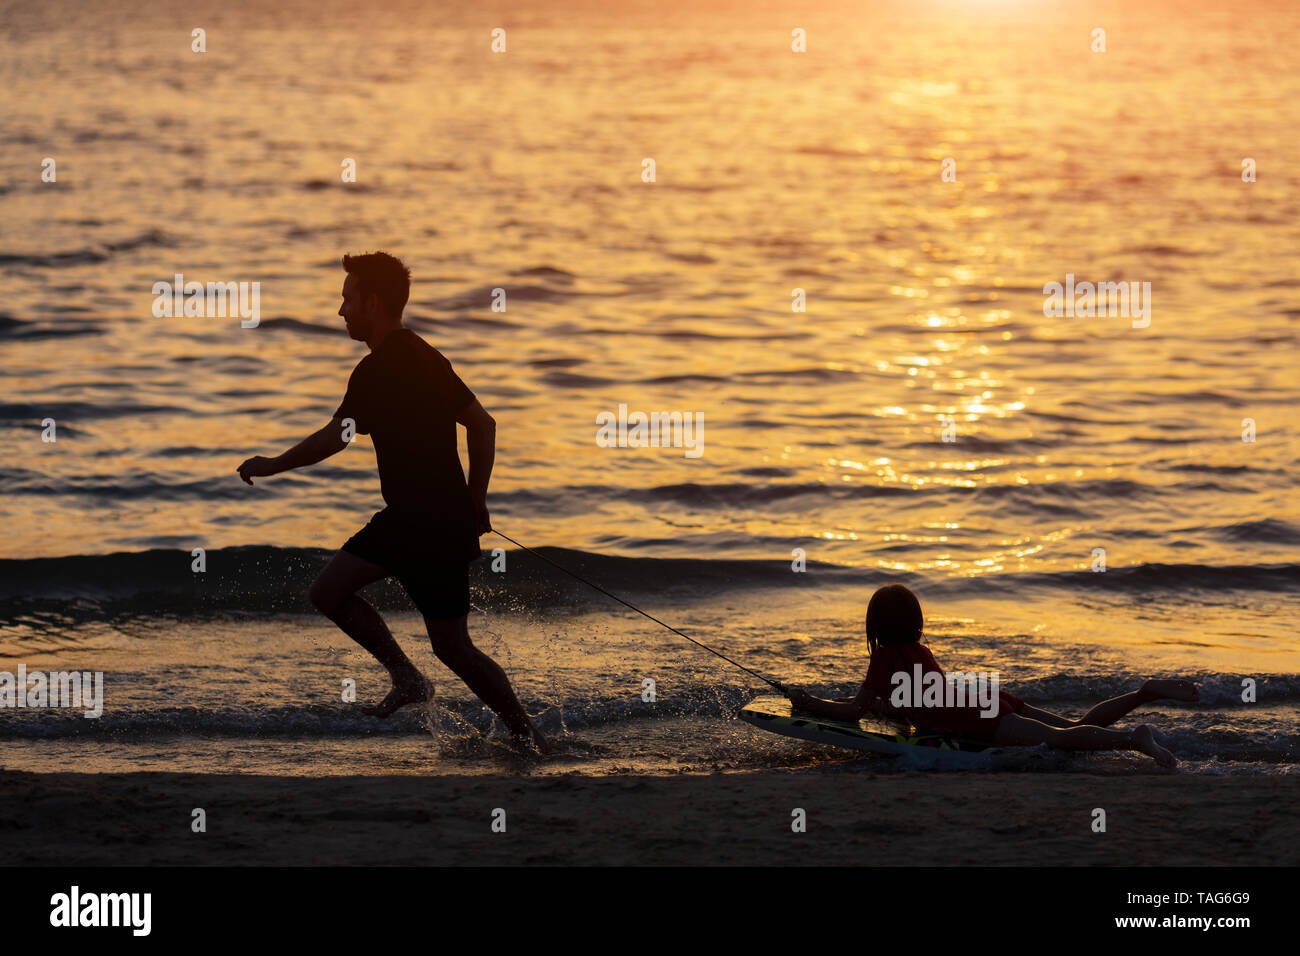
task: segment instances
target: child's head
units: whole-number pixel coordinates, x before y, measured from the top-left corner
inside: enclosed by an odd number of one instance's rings
[[[923,631],[924,621],[918,598],[906,587],[898,583],[879,588],[870,599],[866,614],[865,626],[869,649],[873,653],[880,646],[900,645],[919,641]]]

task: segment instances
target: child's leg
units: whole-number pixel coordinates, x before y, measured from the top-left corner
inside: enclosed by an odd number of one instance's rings
[[[998,745],[1024,746],[1044,743],[1058,749],[1076,751],[1136,750],[1152,757],[1162,766],[1172,767],[1177,765],[1177,761],[1170,752],[1156,742],[1150,727],[1143,725],[1129,732],[1092,726],[1058,728],[1017,714],[1006,714],[1000,718],[993,742]]]
[[[1064,728],[1076,726],[1076,722],[1066,717],[1025,704],[1023,708],[1019,713],[1023,716],[1057,728]]]
[[[1095,706],[1076,723],[1080,725],[1107,727],[1122,718],[1142,704],[1161,699],[1171,699],[1187,701],[1199,700],[1199,693],[1194,682],[1183,680],[1147,680],[1141,689],[1103,702]]]

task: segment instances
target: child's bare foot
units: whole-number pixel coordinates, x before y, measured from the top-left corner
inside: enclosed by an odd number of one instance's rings
[[[1152,679],[1145,682],[1141,691],[1144,697],[1150,701],[1161,699],[1170,699],[1190,702],[1199,700],[1199,687],[1194,681],[1175,679]]]
[[[1168,768],[1176,767],[1178,762],[1171,752],[1156,742],[1152,728],[1148,725],[1140,725],[1134,732],[1134,739],[1140,751],[1154,758],[1160,766]]]
[[[397,710],[410,704],[425,702],[434,695],[434,685],[422,676],[419,681],[411,680],[396,684],[379,705],[366,706],[361,709],[364,714],[381,718],[385,718]]]

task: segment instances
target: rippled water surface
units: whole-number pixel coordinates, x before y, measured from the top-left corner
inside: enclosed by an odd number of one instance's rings
[[[768,3],[496,4],[341,3],[77,4],[0,4],[0,271],[0,456],[4,648],[10,659],[93,667],[102,627],[116,649],[147,639],[116,616],[179,621],[138,659],[176,668],[175,682],[131,700],[148,713],[183,692],[208,705],[229,664],[236,708],[262,707],[270,661],[235,640],[225,664],[194,654],[206,624],[299,610],[313,570],[382,504],[368,438],[319,466],[245,486],[233,470],[248,455],[275,455],[328,421],[365,346],[348,339],[338,315],[342,253],[381,248],[403,257],[415,276],[406,322],[445,353],[499,423],[490,504],[498,528],[586,571],[775,672],[847,684],[862,668],[861,611],[874,585],[903,579],[923,596],[939,656],[1005,669],[1066,706],[1155,669],[1206,676],[1227,700],[1242,674],[1272,677],[1283,710],[1221,718],[1258,741],[1294,741],[1297,656],[1296,351],[1300,296],[1294,142],[1300,124],[1299,13],[1292,4],[1253,4],[1250,16],[1211,4],[936,3],[820,4],[811,12]],[[678,713],[722,715],[746,682],[570,590],[512,552],[531,576],[475,579],[480,632],[514,636],[516,676],[535,710],[616,716],[647,667],[686,682]],[[152,284],[179,274],[200,281],[260,282],[261,320],[152,316]],[[618,408],[702,414],[704,451],[599,447],[595,416]],[[1150,283],[1150,325],[1121,316],[1045,316],[1043,286],[1066,279]],[[344,637],[322,621],[310,646],[351,656]],[[215,555],[201,585],[188,572],[194,547]],[[42,158],[57,161],[57,183],[41,182]],[[506,29],[507,52],[491,52],[492,28]],[[790,52],[793,29],[807,31],[807,53]],[[191,30],[202,27],[208,52],[191,52]],[[356,160],[358,182],[340,181],[343,160]],[[41,441],[44,419],[56,421],[58,442]],[[309,706],[301,688],[282,704]]]

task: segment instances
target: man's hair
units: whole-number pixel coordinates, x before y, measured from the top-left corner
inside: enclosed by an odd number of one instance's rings
[[[391,316],[400,317],[409,297],[410,283],[410,272],[398,258],[381,251],[359,255],[344,255],[342,261],[344,271],[357,277],[359,296],[363,304],[371,293],[378,296],[381,307]]]

